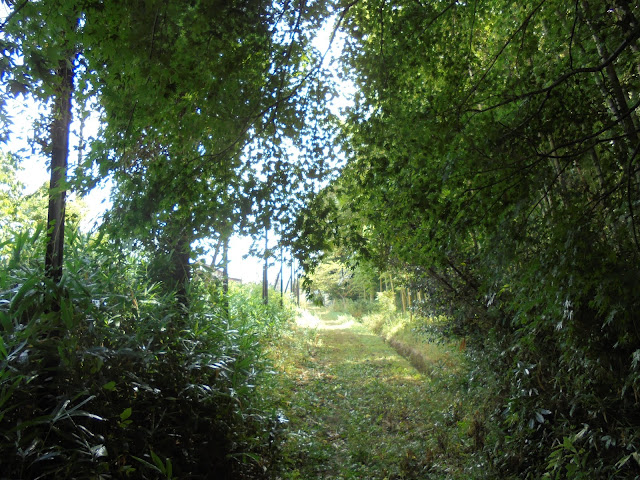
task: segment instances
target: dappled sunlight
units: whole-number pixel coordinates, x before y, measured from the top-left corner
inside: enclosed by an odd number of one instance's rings
[[[313,315],[308,311],[304,310],[297,318],[296,322],[298,326],[304,328],[313,329],[317,328],[321,324],[320,319]]]
[[[382,381],[387,384],[394,385],[402,385],[411,384],[415,385],[422,384],[429,379],[413,368],[410,363],[396,353],[389,351],[380,351],[374,352],[370,351],[365,357],[347,360],[344,362],[346,366],[350,366],[362,372],[364,377],[368,377],[368,381]]]
[[[329,330],[349,329],[357,324],[351,316],[347,315],[339,315],[337,319],[329,320],[322,320],[305,309],[297,319],[297,325],[303,328]]]
[[[288,375],[280,392],[284,413],[290,421],[291,429],[283,451],[292,463],[292,475],[281,477],[288,480],[302,478],[422,478],[437,452],[448,451],[450,446],[440,432],[441,446],[433,439],[434,423],[451,409],[451,395],[445,389],[435,390],[431,378],[422,374],[380,337],[350,316],[320,309],[300,313],[292,340],[296,342],[293,368],[286,369]],[[454,423],[452,433],[456,445],[461,443]]]
[[[361,379],[361,386],[366,387],[373,383],[383,383],[391,386],[416,385],[429,380],[412,366],[410,362],[398,355],[392,347],[347,314],[327,314],[323,312],[303,311],[297,319],[297,325],[301,328],[313,331],[314,339],[309,345],[309,360],[320,368],[338,368],[352,370],[354,375]],[[316,379],[323,378],[315,372],[310,376]],[[323,380],[330,381],[332,377],[324,377]]]

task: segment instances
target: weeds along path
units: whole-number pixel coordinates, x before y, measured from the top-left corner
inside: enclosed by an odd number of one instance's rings
[[[432,378],[422,375],[380,338],[350,317],[317,309],[301,314],[294,329],[279,352],[278,364],[281,371],[275,393],[280,399],[280,405],[289,422],[281,453],[281,479],[397,479],[452,478],[458,477],[455,465],[456,448],[451,448],[446,437],[438,434],[438,426],[445,423],[455,400],[441,384],[437,389]]]

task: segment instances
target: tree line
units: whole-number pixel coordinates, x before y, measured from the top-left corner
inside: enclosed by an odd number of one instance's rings
[[[50,111],[40,118],[34,147],[49,159],[51,176],[48,212],[47,275],[56,282],[61,279],[64,251],[65,203],[67,191],[85,193],[106,177],[115,183],[112,195],[113,207],[105,218],[103,229],[111,231],[112,239],[154,254],[155,262],[150,272],[185,300],[195,240],[216,238],[224,246],[232,233],[257,233],[286,216],[295,194],[305,194],[311,176],[324,172],[324,162],[309,156],[323,135],[318,126],[328,117],[322,100],[331,90],[321,81],[322,61],[310,42],[325,16],[326,5],[294,5],[287,2],[160,2],[150,1],[123,2],[61,1],[5,3],[7,14],[2,23],[2,65],[0,79],[8,95],[33,98]],[[96,138],[81,138],[81,159],[74,171],[69,170],[69,137],[74,117],[83,126],[90,113],[99,115],[100,125]],[[0,113],[5,122],[4,139],[9,139],[11,118],[3,103]],[[300,153],[294,158],[285,147],[292,145]]]
[[[489,370],[503,373],[494,389],[490,420],[500,427],[484,450],[488,464],[504,478],[629,478],[639,473],[638,402],[640,344],[639,235],[640,190],[638,92],[640,81],[638,5],[626,0],[607,2],[587,0],[522,2],[400,1],[371,0],[352,3],[342,25],[348,34],[344,53],[345,73],[357,86],[357,94],[341,125],[341,141],[348,160],[339,178],[313,198],[298,218],[292,236],[300,258],[311,270],[321,257],[307,252],[337,251],[342,260],[380,272],[395,272],[404,287],[427,292],[426,313],[446,313],[489,362]]]

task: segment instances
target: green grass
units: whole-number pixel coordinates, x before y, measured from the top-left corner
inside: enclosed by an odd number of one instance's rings
[[[284,342],[273,354],[280,373],[271,388],[290,424],[282,444],[279,479],[377,479],[480,478],[479,474],[468,466],[470,453],[478,440],[472,417],[468,418],[462,397],[462,378],[458,368],[442,368],[427,375],[421,373],[382,339],[350,316],[315,308],[301,315],[297,325],[283,337]],[[433,345],[434,362],[447,353]]]

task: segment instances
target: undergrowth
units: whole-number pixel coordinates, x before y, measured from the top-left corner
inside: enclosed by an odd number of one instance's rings
[[[175,303],[175,296],[145,278],[145,259],[119,253],[105,238],[73,232],[69,239],[63,280],[56,286],[43,276],[41,232],[20,234],[11,244],[11,253],[3,257],[0,278],[0,469],[2,478],[21,479],[50,478],[221,478],[267,478],[276,451],[273,440],[283,424],[268,400],[256,394],[256,386],[265,380],[269,368],[263,347],[273,343],[292,316],[291,309],[262,304],[259,288],[234,287],[225,299],[218,281],[211,279],[192,283],[189,307]]]
[[[502,377],[499,370],[495,370],[494,358],[500,358],[500,345],[487,339],[480,350],[473,338],[455,334],[450,319],[443,315],[426,316],[412,312],[402,313],[397,310],[393,294],[389,292],[382,292],[366,309],[369,313],[357,320],[383,340],[416,369],[424,375],[432,400],[426,409],[435,408],[441,416],[430,417],[432,430],[427,435],[438,447],[433,458],[442,460],[456,450],[459,457],[456,461],[461,466],[462,478],[494,478],[500,475],[494,467],[499,450],[495,446],[503,445],[505,440],[501,426],[503,410],[500,406],[504,395],[501,389]],[[334,313],[344,308],[344,304],[332,306]],[[424,478],[456,478],[449,473],[443,477],[431,476]],[[462,443],[465,448],[456,448]]]
[[[368,328],[350,315],[333,310],[312,308],[313,314],[321,319],[316,321],[302,321],[284,335],[280,350],[271,353],[279,370],[272,395],[280,399],[281,408],[290,421],[281,447],[280,478],[288,480],[313,478],[336,479],[452,479],[491,478],[488,466],[477,452],[481,451],[486,435],[488,421],[477,396],[472,393],[478,387],[469,383],[469,368],[460,352],[439,344],[421,351],[434,366],[428,373],[420,373]],[[303,320],[314,316],[305,313]]]
[[[619,390],[602,390],[597,384],[618,381],[610,369],[604,369],[601,358],[592,359],[584,356],[575,348],[561,347],[550,341],[550,331],[541,328],[530,335],[518,330],[515,334],[503,328],[461,335],[459,324],[445,316],[431,316],[397,312],[392,294],[383,292],[371,309],[371,313],[362,317],[361,322],[378,335],[428,377],[438,379],[442,372],[450,372],[458,381],[440,387],[456,391],[458,396],[451,407],[462,423],[468,426],[474,443],[462,453],[468,459],[464,463],[481,465],[489,478],[540,478],[551,479],[604,478],[613,479],[640,478],[637,473],[640,460],[638,452],[637,408],[629,414],[629,404],[619,400],[626,392],[638,406],[637,383],[628,382]],[[557,348],[561,353],[562,362],[542,361],[542,349]],[[569,382],[580,383],[581,394],[569,395]],[[636,368],[640,357],[634,354],[631,365]]]

